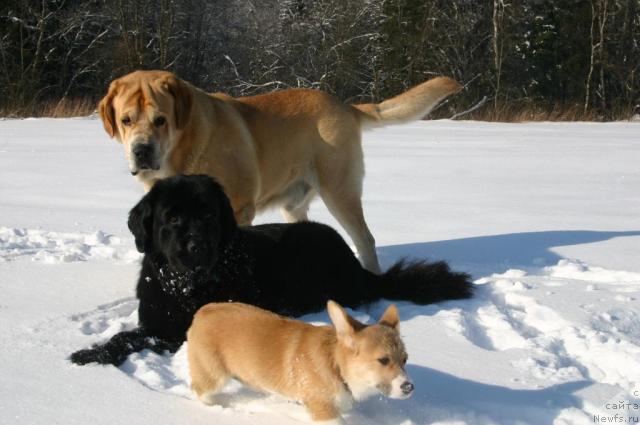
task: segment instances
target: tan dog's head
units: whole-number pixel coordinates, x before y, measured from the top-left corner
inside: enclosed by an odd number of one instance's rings
[[[185,83],[180,80],[172,73],[163,71],[136,71],[113,81],[110,86],[107,95],[99,102],[99,111],[106,132],[124,145],[125,153],[129,163],[130,170],[133,175],[154,173],[165,168],[169,155],[175,146],[182,130],[189,122],[192,100],[190,91]]]
[[[407,356],[404,345],[399,334],[399,318],[398,311],[395,305],[389,306],[377,324],[367,326],[350,317],[342,307],[333,301],[329,301],[327,305],[328,312],[336,330],[338,342],[336,350],[336,357],[341,374],[348,386],[355,399],[360,400],[379,391],[390,398],[404,399],[411,396],[414,387],[405,370]]]

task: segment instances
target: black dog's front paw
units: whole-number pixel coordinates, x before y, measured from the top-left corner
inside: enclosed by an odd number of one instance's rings
[[[73,363],[80,365],[85,365],[89,363],[102,363],[100,364],[112,363],[105,358],[105,352],[99,348],[94,348],[92,349],[83,349],[75,352],[71,354],[70,359]]]

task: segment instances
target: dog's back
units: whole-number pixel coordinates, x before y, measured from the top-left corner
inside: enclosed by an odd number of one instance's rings
[[[236,303],[212,303],[203,307],[198,311],[188,332],[188,353],[193,390],[204,403],[213,403],[211,398],[232,376],[250,386],[263,391],[279,393],[298,400],[307,399],[309,391],[324,388],[338,393],[341,389],[339,380],[335,383],[334,368],[330,363],[333,357],[330,351],[335,344],[335,334],[329,326],[320,327],[289,319],[246,304]]]

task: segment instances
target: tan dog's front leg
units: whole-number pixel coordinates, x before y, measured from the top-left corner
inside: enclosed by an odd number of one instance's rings
[[[346,424],[339,411],[333,402],[328,400],[306,400],[304,403],[314,422],[329,425],[346,425]]]

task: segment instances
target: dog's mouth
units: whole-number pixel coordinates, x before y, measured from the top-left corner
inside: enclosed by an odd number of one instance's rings
[[[173,270],[179,273],[200,274],[204,275],[210,272],[215,262],[215,255],[212,254],[209,249],[203,249],[201,253],[195,254],[184,251],[175,252],[168,256],[169,264]]]
[[[381,383],[377,385],[376,384],[376,389],[386,397],[389,397],[391,393],[391,385],[387,383]]]
[[[140,172],[149,171],[157,171],[160,169],[160,165],[156,162],[152,163],[154,164],[144,164],[140,165],[138,164],[135,169],[131,170],[131,175],[135,176],[139,174]]]

